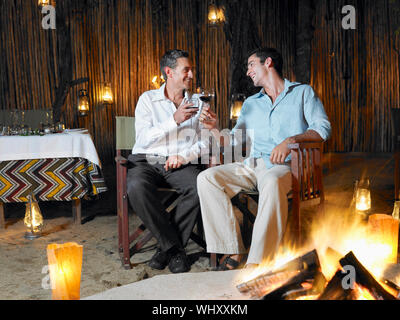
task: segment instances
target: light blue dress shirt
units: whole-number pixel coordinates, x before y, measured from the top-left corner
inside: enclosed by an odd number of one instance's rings
[[[239,117],[236,125],[232,131],[233,135],[239,129],[246,130],[248,139],[250,136],[251,144],[250,158],[263,158],[268,169],[274,166],[270,161],[270,156],[273,149],[287,138],[296,135],[301,134],[309,130],[315,130],[324,140],[328,139],[331,133],[331,126],[321,101],[315,94],[314,90],[308,85],[292,82],[285,79],[285,87],[282,93],[277,98],[273,104],[271,98],[266,94],[263,89],[258,93],[250,97],[245,100]],[[290,163],[290,155],[284,162]],[[246,159],[244,163],[249,164],[249,159]]]

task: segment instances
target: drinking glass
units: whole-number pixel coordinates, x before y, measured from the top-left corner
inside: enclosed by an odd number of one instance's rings
[[[200,99],[204,104],[209,106],[212,111],[213,100],[214,102],[215,96],[215,90],[212,88],[198,88],[197,91],[200,95]],[[206,122],[207,121],[209,120],[207,116]]]
[[[19,125],[20,119],[20,114],[19,110],[15,109],[11,111],[11,124],[12,122],[11,130],[11,134],[14,135],[18,135],[20,132],[20,123]]]

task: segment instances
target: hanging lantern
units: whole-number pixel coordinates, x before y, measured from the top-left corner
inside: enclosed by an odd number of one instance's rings
[[[385,214],[374,214],[369,216],[368,223],[368,239],[370,243],[371,247],[371,252],[378,253],[379,255],[379,262],[390,263],[397,263],[398,238],[399,232],[399,220],[393,218],[389,215]]]
[[[78,104],[78,110],[79,116],[87,116],[89,111],[89,99],[87,91],[88,90],[82,89],[79,91]]]
[[[80,300],[80,288],[82,264],[83,247],[76,243],[70,242],[72,243],[58,244],[49,244],[47,247],[47,252],[52,290],[52,300]]]
[[[103,90],[102,99],[104,104],[108,105],[113,103],[113,96],[112,92],[111,85],[109,82],[105,82],[103,86]]]
[[[151,82],[155,89],[159,89],[161,86],[165,81],[162,75],[160,77],[156,76],[153,77]]]
[[[225,14],[224,9],[223,7],[219,7],[212,1],[209,6],[208,9],[208,22],[210,26],[216,26],[225,22]]]
[[[52,1],[48,0],[38,0],[38,5],[39,7],[43,7],[51,4],[49,3]]]
[[[43,220],[38,203],[34,195],[30,194],[28,197],[28,202],[26,205],[26,210],[24,219],[24,223],[28,230],[25,234],[26,239],[32,240],[41,236],[41,231],[43,227]]]
[[[366,214],[371,208],[371,200],[370,187],[370,183],[369,179],[364,179],[359,181],[357,180],[355,184],[354,198],[356,210],[357,212]]]
[[[242,94],[234,94],[232,97],[231,107],[230,112],[230,119],[235,121],[239,118],[240,114],[245,98],[246,97]]]

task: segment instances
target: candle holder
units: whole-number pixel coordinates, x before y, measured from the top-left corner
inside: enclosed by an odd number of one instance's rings
[[[371,205],[370,180],[367,178],[359,180],[356,180],[354,190],[353,200],[355,204],[355,209],[356,213],[360,214],[366,217],[370,213]]]
[[[39,206],[37,201],[34,195],[30,194],[28,197],[28,202],[26,205],[26,211],[24,219],[24,223],[28,230],[25,234],[24,238],[31,240],[41,237],[41,231],[43,227],[43,217],[41,214]]]

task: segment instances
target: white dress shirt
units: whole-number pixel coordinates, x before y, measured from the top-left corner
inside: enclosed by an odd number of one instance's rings
[[[177,109],[173,102],[165,96],[165,84],[158,89],[145,92],[141,95],[138,101],[135,112],[136,142],[132,150],[132,154],[155,154],[165,157],[175,155],[180,155],[188,162],[197,159],[203,154],[208,152],[208,145],[207,141],[201,141],[200,136],[200,132],[203,127],[199,121],[199,117],[203,104],[199,98],[199,94],[193,94],[191,98],[197,98],[197,105],[200,109],[195,116],[183,122],[178,126],[173,116]],[[182,100],[182,105],[189,96],[185,91],[185,99]]]

